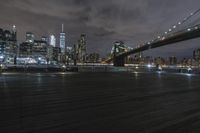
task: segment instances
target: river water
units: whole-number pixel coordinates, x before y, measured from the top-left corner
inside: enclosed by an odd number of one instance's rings
[[[200,75],[182,74],[154,73],[47,73],[49,74],[41,73],[5,73],[0,75],[0,133],[200,133]]]

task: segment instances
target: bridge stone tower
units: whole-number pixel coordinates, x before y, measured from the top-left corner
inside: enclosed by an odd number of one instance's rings
[[[113,49],[113,62],[114,66],[121,67],[123,67],[125,63],[125,57],[121,56],[119,57],[116,55],[120,55],[118,54],[125,52],[126,48],[123,42],[122,41],[119,41],[115,42]]]
[[[125,65],[125,57],[119,56],[121,57],[114,57],[114,58],[113,62],[114,66],[119,67],[124,67]]]

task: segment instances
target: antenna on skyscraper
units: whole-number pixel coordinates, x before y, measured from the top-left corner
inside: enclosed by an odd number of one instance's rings
[[[12,30],[15,34],[16,30],[16,25],[13,25],[12,28]]]
[[[62,24],[62,32],[64,32],[64,24]]]

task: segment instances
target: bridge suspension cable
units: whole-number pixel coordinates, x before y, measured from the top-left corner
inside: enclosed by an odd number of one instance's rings
[[[172,26],[173,27],[168,30],[169,33],[173,31],[184,24],[190,20],[196,15],[200,12],[200,8],[194,12],[190,13],[190,15],[186,17],[181,21],[180,21],[176,24]],[[166,35],[166,32],[165,33]]]
[[[159,47],[178,42],[195,38],[200,37],[199,32],[200,34],[200,23],[196,24],[191,25],[193,26],[188,26],[184,28],[178,30],[178,27],[182,26],[184,24],[193,18],[193,16],[198,15],[196,14],[200,13],[200,9],[197,10],[189,15],[189,16],[185,18],[181,21],[180,21],[175,25],[173,25],[173,27],[163,34],[159,36],[155,39],[146,43],[143,44],[138,47],[127,52],[127,51],[120,53],[116,59],[118,58],[118,62],[117,60],[114,61],[115,63],[119,65],[122,65],[123,63],[121,59],[125,56],[136,53],[150,49]],[[108,59],[104,61],[104,63],[112,61],[114,59],[113,57],[109,57]],[[179,31],[176,31],[177,30]]]
[[[193,16],[198,15],[196,14],[200,13],[200,8],[198,9],[194,12],[190,13],[190,15],[186,17],[181,21],[179,21],[179,22],[175,24],[170,28],[162,34],[158,36],[154,39],[144,44],[144,45],[148,44],[146,45],[150,45],[150,44],[160,40],[163,40],[177,31],[178,28],[193,18]]]

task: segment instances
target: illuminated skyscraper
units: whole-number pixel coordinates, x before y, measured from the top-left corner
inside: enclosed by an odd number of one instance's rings
[[[26,42],[31,43],[35,42],[34,41],[34,34],[30,32],[27,32],[26,35]]]
[[[50,35],[49,42],[49,43],[51,46],[56,47],[56,37],[54,35]]]
[[[65,52],[65,35],[64,28],[64,24],[62,24],[62,32],[60,34],[60,43],[61,53],[64,54]]]

